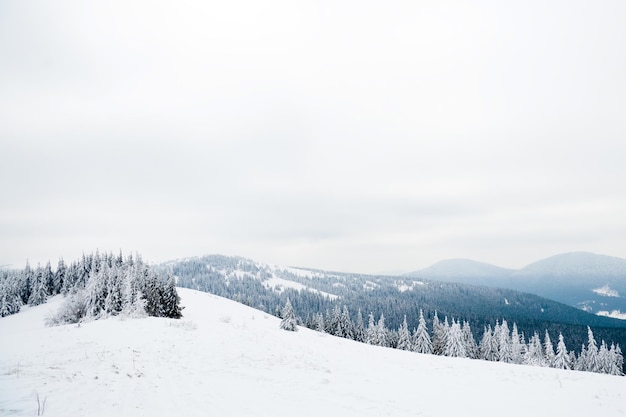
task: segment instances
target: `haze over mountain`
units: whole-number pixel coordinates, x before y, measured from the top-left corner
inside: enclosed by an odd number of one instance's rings
[[[441,261],[427,268],[406,274],[406,276],[427,278],[453,282],[460,282],[508,288],[532,293],[574,306],[590,312],[613,315],[619,317],[626,309],[626,259],[586,252],[573,252],[557,255],[532,263],[518,270],[513,270],[475,261],[454,259]]]

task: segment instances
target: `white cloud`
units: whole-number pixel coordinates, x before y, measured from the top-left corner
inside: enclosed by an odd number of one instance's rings
[[[0,203],[3,262],[22,263],[26,257],[55,257],[67,251],[131,247],[157,259],[213,252],[238,253],[269,262],[366,271],[418,268],[446,257],[472,257],[511,267],[572,248],[617,255],[625,251],[623,209],[626,204],[625,127],[622,120],[626,105],[626,43],[622,23],[626,7],[615,0],[590,8],[585,2],[515,3],[402,2],[384,6],[373,2],[324,3],[235,1],[217,4],[190,0],[173,3],[156,1],[62,2],[6,2],[0,15],[0,155],[0,188],[7,197]]]

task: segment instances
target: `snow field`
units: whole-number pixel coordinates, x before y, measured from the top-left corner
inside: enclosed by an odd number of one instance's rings
[[[151,318],[122,320],[117,318],[51,328],[44,327],[43,319],[50,310],[59,307],[61,297],[56,297],[44,305],[26,309],[18,314],[0,319],[0,415],[37,416],[37,396],[46,400],[44,416],[317,416],[502,416],[522,416],[535,415],[572,416],[600,413],[609,416],[626,415],[626,378],[613,376],[425,355],[366,345],[301,328],[296,333],[279,330],[279,318],[209,294],[179,288],[184,310],[182,320]]]

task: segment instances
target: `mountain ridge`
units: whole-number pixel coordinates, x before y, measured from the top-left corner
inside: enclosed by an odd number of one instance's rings
[[[465,268],[459,267],[458,260],[451,259],[441,261],[427,268],[411,272],[403,275],[409,277],[418,277],[506,288],[532,293],[564,303],[593,313],[609,315],[613,312],[616,317],[620,317],[626,310],[626,277],[626,259],[589,252],[579,251],[554,255],[531,263],[517,270],[511,270],[476,261],[465,260]]]

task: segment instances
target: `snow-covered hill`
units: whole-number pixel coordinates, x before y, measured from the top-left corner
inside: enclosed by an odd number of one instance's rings
[[[59,298],[0,320],[0,415],[37,416],[37,395],[45,416],[253,416],[451,416],[455,415],[508,416],[548,415],[563,416],[600,414],[613,416],[626,415],[626,378],[595,374],[424,355],[362,344],[301,328],[297,334],[280,330],[278,319],[232,301],[192,290],[180,289],[185,318],[181,320],[154,318],[123,320],[115,318],[76,325],[46,328],[43,323],[44,317],[61,302]]]

